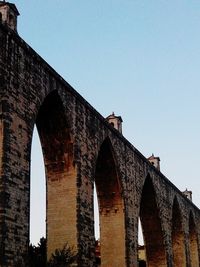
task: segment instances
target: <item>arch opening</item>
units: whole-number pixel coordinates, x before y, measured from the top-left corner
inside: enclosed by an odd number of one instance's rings
[[[159,210],[157,206],[156,200],[156,196],[154,188],[151,180],[148,175],[144,184],[141,201],[140,208],[140,217],[142,228],[143,235],[144,239],[144,244],[146,256],[146,265],[149,267],[161,267],[167,266],[165,249],[164,244],[163,235],[161,225],[161,221],[159,215]]]
[[[175,198],[174,200],[172,214],[172,241],[173,257],[173,261],[174,267],[186,266],[186,257],[185,253],[184,236],[182,225],[182,218],[180,208],[177,199]]]
[[[189,220],[189,243],[190,257],[191,267],[194,267],[199,266],[199,262],[198,245],[198,239],[197,235],[196,228],[193,216],[192,217],[192,213],[190,213]]]
[[[70,246],[74,246],[76,249],[77,244],[76,215],[76,170],[73,161],[73,143],[70,132],[70,129],[66,120],[63,104],[57,91],[53,91],[46,97],[39,110],[36,120],[36,124],[40,139],[43,151],[46,177],[46,226],[47,248],[47,257],[49,258],[56,249],[63,248],[64,244],[68,243]]]
[[[45,171],[44,160],[42,152],[42,149],[37,129],[38,128],[34,127],[32,142],[31,151],[31,170],[30,193],[30,243],[33,245],[37,245],[42,237],[46,237],[46,182]]]
[[[96,185],[94,182],[93,198],[94,216],[94,223],[95,241],[95,261],[97,266],[100,266],[101,264],[101,255],[100,250],[101,246],[100,241],[100,224],[99,211],[99,207],[97,195]]]
[[[95,181],[97,193],[97,197],[99,206],[100,228],[100,243],[101,265],[103,267],[118,267],[125,266],[125,234],[124,211],[124,205],[122,197],[122,193],[115,162],[110,141],[107,138],[101,145],[96,164]]]
[[[137,245],[138,253],[138,266],[141,267],[146,267],[146,253],[144,244],[144,240],[142,228],[141,221],[139,217],[138,222],[138,247]]]

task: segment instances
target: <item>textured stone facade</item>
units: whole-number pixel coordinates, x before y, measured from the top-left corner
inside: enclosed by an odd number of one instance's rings
[[[0,266],[14,267],[16,262],[22,258],[27,251],[29,241],[30,179],[30,160],[33,129],[36,123],[42,144],[45,164],[47,187],[47,229],[48,255],[57,248],[62,247],[66,241],[75,246],[78,252],[77,267],[95,267],[95,260],[94,213],[93,200],[94,182],[96,184],[100,210],[102,267],[137,267],[138,229],[138,218],[140,217],[143,229],[148,267],[170,267],[199,266],[200,213],[198,208],[190,201],[165,177],[133,146],[115,129],[65,81],[13,31],[0,24],[0,179]]]

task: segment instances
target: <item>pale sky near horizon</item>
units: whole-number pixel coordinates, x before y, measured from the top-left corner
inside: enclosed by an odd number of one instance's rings
[[[192,0],[188,1],[184,0],[96,0],[79,0],[35,1],[16,0],[15,3],[20,13],[18,28],[19,35],[37,52],[68,82],[91,104],[105,117],[113,111],[123,117],[123,134],[144,156],[148,157],[153,153],[161,158],[161,172],[182,191],[186,189],[193,191],[193,202],[200,207],[199,169],[200,165],[200,125],[199,121],[200,109],[200,2]],[[39,149],[35,143],[33,153],[33,161],[35,161],[32,174],[35,184],[32,190],[37,192],[37,200],[34,201],[35,209],[32,217],[43,217],[36,213],[44,195],[42,189],[45,183],[41,169],[43,164],[38,154]],[[44,232],[40,222],[34,222],[32,228],[33,233],[31,239],[34,244]]]

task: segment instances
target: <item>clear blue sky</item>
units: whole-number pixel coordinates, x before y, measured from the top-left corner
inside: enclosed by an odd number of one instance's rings
[[[19,18],[18,32],[30,45],[90,103],[105,117],[113,111],[123,117],[123,133],[126,138],[147,157],[153,153],[161,158],[161,171],[181,190],[189,189],[193,191],[193,202],[200,207],[200,188],[199,184],[200,174],[199,170],[200,164],[200,103],[200,2],[196,0],[122,0],[62,0],[30,1],[20,0],[15,2],[21,14]],[[37,188],[42,187],[40,174],[37,143],[32,156],[37,158],[33,174],[35,178]],[[41,228],[34,222],[33,231]],[[33,243],[36,235],[34,231]]]

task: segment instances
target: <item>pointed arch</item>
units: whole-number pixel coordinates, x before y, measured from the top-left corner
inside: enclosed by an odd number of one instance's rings
[[[190,255],[191,267],[194,267],[199,266],[199,262],[198,245],[198,239],[197,234],[196,227],[194,219],[194,217],[191,211],[190,210],[189,221],[189,243]]]
[[[96,164],[95,179],[97,193],[99,206],[100,218],[100,232],[101,254],[101,266],[104,267],[125,266],[125,234],[124,211],[124,205],[122,197],[122,192],[121,187],[119,181],[119,176],[116,165],[116,161],[114,155],[112,146],[110,141],[107,137],[102,144],[99,151],[97,160]]]
[[[70,130],[69,129],[68,123],[66,120],[65,112],[63,104],[57,90],[53,91],[47,95],[39,109],[36,119],[36,124],[42,143],[43,149],[44,147],[45,160],[49,161],[48,160],[48,158],[55,157],[55,154],[58,158],[58,154],[56,155],[55,152],[53,154],[49,153],[49,149],[52,149],[52,146],[49,146],[49,141],[52,141],[56,139],[56,144],[51,145],[58,146],[60,142],[60,151],[56,151],[61,154],[60,155],[64,153],[63,151],[64,147],[62,145],[62,141],[67,138],[67,142],[71,142]],[[58,149],[58,147],[55,148]],[[47,143],[48,145],[45,144]]]
[[[159,211],[157,203],[155,190],[151,179],[149,174],[146,179],[143,187],[140,208],[140,217],[142,228],[146,253],[147,267],[156,267],[167,266],[166,260],[166,256],[163,237],[162,229],[161,224],[161,220],[159,215]]]
[[[172,213],[172,241],[173,257],[173,261],[174,267],[186,266],[185,243],[184,240],[184,235],[182,221],[182,216],[180,206],[178,202],[177,197],[175,196],[173,204]]]
[[[70,129],[66,120],[65,112],[63,104],[57,90],[55,90],[48,95],[43,102],[38,112],[36,120],[36,124],[40,139],[44,158],[46,175],[46,180],[47,202],[46,206],[47,216],[47,237],[48,257],[57,249],[62,247],[67,242],[71,245],[76,246],[77,235],[76,222],[76,178],[77,176],[75,167],[73,163],[73,141],[71,137]]]
[[[46,180],[44,160],[42,149],[36,126],[34,128],[31,147],[31,160],[30,169],[31,167],[30,174],[30,223],[29,227],[30,235],[29,233],[30,242],[34,245],[38,244],[40,238],[45,237],[46,239]],[[38,208],[38,203],[40,204]]]

